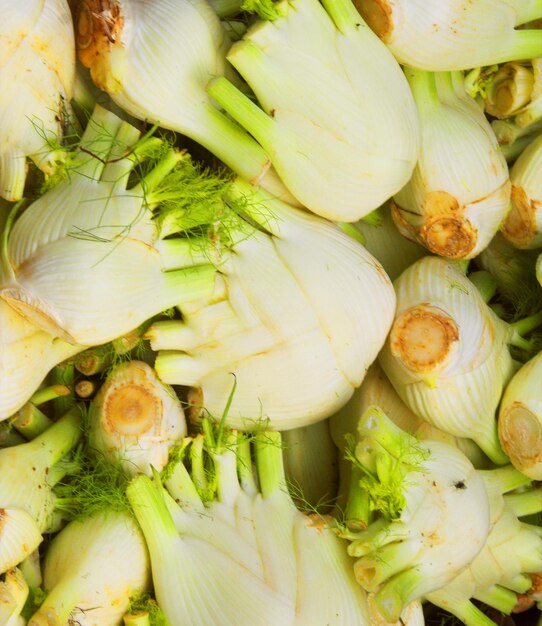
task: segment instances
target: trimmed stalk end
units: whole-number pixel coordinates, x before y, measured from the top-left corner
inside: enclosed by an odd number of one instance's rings
[[[515,402],[510,406],[499,416],[499,435],[502,446],[516,469],[533,479],[542,480],[542,425],[539,417],[521,402]]]
[[[395,321],[390,334],[390,340],[392,353],[401,360],[408,369],[421,373],[429,372],[445,361],[453,348],[454,343],[459,340],[459,331],[457,325],[451,317],[432,307],[425,305],[420,305],[411,308],[402,313]]]
[[[525,249],[529,248],[531,240],[536,236],[538,230],[536,216],[536,212],[537,208],[534,201],[529,199],[524,189],[518,186],[512,185],[511,198],[511,208],[507,215],[503,225],[501,231],[505,238],[518,248]]]

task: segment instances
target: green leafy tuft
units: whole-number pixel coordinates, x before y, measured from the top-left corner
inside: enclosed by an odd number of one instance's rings
[[[165,615],[153,597],[148,593],[140,593],[131,597],[129,608],[127,614],[131,614],[144,613],[148,614],[150,626],[169,626],[169,623]]]
[[[241,10],[250,13],[256,14],[263,20],[273,21],[282,16],[281,12],[273,0],[243,0],[241,6]]]

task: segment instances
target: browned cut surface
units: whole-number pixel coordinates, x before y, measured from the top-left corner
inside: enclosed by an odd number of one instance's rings
[[[502,228],[503,235],[515,246],[521,248],[528,248],[531,240],[536,234],[536,222],[535,218],[536,206],[534,202],[530,201],[524,189],[523,188],[512,185],[511,198],[512,206],[506,218]]]
[[[453,343],[459,339],[458,329],[453,319],[442,312],[427,306],[421,305],[407,310],[397,318],[391,330],[390,339],[392,353],[400,358],[409,369],[419,372],[428,372],[432,370],[440,363],[444,361],[449,353]]]
[[[103,418],[104,426],[108,432],[112,432],[127,436],[135,436],[159,429],[161,421],[162,404],[159,398],[143,385],[131,383],[114,389],[113,393],[107,398]]]
[[[90,69],[93,80],[98,87],[106,91],[111,91],[110,77],[105,70],[109,65],[106,59],[114,47],[121,47],[121,35],[124,24],[124,20],[119,3],[115,0],[83,0],[80,5],[77,20],[77,27],[76,38],[78,57],[82,64]]]
[[[477,229],[471,224],[469,220],[460,216],[455,217],[444,217],[435,219],[424,225],[420,231],[420,235],[427,248],[436,254],[454,259],[459,259],[463,258],[471,252],[476,245],[477,237]]]
[[[510,458],[514,467],[539,481],[542,477],[542,468],[536,467],[542,459],[542,425],[537,415],[521,402],[513,402],[499,417],[499,435],[503,449]]]
[[[376,34],[385,42],[389,40],[393,29],[392,12],[392,8],[387,0],[353,0],[358,11],[365,21]]]

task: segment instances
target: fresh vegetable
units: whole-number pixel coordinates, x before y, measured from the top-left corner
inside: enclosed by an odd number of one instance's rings
[[[412,173],[418,153],[419,141],[418,121],[412,97],[400,68],[386,48],[364,23],[349,0],[324,0],[323,6],[316,0],[296,0],[277,4],[278,18],[270,22],[258,21],[228,52],[227,57],[253,90],[262,108],[250,100],[223,77],[215,79],[209,85],[208,92],[226,111],[252,134],[264,148],[285,185],[302,204],[314,212],[333,220],[356,221],[379,206],[407,182]]]

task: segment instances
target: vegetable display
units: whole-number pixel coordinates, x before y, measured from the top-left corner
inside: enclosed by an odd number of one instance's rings
[[[0,0],[0,582],[0,626],[542,626],[542,69],[542,1],[533,0]]]

